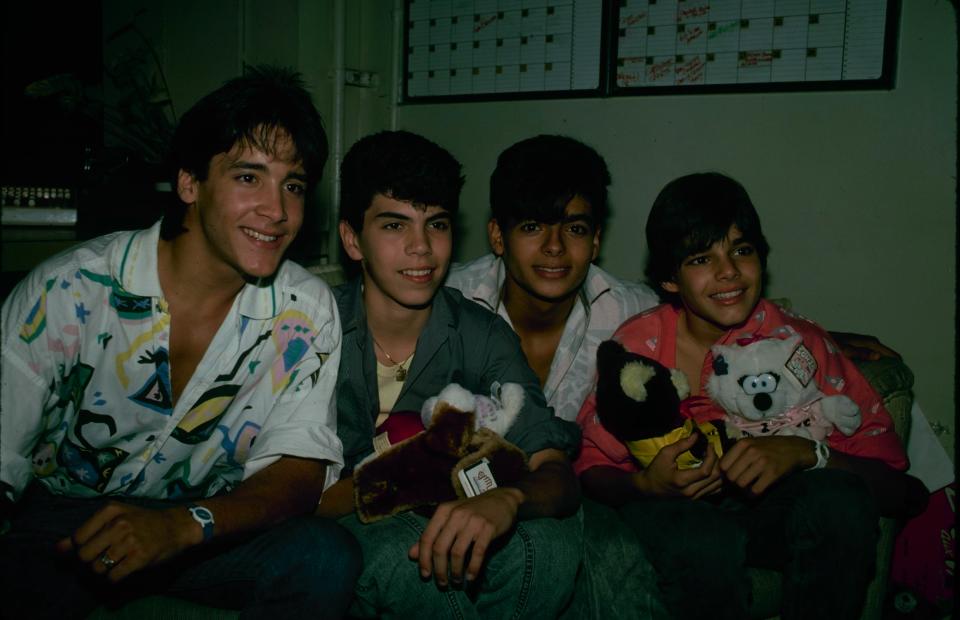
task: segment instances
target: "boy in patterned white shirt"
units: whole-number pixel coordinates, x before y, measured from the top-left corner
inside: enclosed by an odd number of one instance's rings
[[[340,353],[340,324],[328,287],[283,257],[302,224],[307,192],[318,181],[328,152],[321,120],[299,79],[289,72],[265,68],[229,82],[197,103],[181,120],[172,143],[179,203],[149,230],[116,233],[90,241],[39,266],[13,292],[2,308],[2,443],[0,477],[8,531],[0,536],[0,585],[6,613],[36,617],[80,615],[123,594],[169,593],[256,615],[328,617],[344,614],[360,567],[359,550],[353,537],[333,522],[308,516],[342,465],[342,447],[336,435],[334,389]]]

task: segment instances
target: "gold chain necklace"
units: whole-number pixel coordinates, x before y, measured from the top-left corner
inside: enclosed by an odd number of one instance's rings
[[[407,375],[407,369],[402,365],[409,360],[404,360],[404,362],[400,363],[393,359],[392,357],[372,335],[370,336],[376,346],[386,357],[396,369],[395,374],[395,380],[399,382],[404,382]]]

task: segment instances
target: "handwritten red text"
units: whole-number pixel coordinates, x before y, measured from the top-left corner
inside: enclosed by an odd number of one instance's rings
[[[655,82],[666,75],[670,73],[673,68],[674,59],[672,58],[656,63],[650,66],[648,70],[648,82]]]
[[[709,12],[709,5],[701,5],[699,6],[694,6],[687,8],[683,8],[679,10],[679,16],[680,20],[690,19],[690,18],[706,16]]]
[[[702,36],[704,33],[703,29],[699,26],[693,27],[695,28],[685,30],[684,32],[680,33],[678,38],[681,42],[685,44],[689,44],[693,41]]]
[[[475,33],[479,32],[484,29],[497,20],[497,16],[493,15],[478,22],[472,31]]]
[[[700,83],[703,81],[704,63],[700,56],[696,56],[691,59],[676,67],[676,82],[679,86],[681,84]]]
[[[773,56],[772,51],[754,51],[752,52],[744,52],[739,59],[739,67],[748,67],[766,65],[772,64]]]
[[[647,16],[646,12],[639,12],[634,14],[623,16],[621,14],[620,21],[620,27],[625,28],[634,26],[642,22]]]

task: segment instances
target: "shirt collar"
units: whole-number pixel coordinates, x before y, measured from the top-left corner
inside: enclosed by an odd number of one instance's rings
[[[502,257],[494,256],[489,267],[481,276],[478,284],[472,294],[472,299],[480,302],[494,312],[498,312],[502,287],[505,280],[505,266]],[[591,307],[602,295],[610,291],[612,286],[610,279],[602,270],[591,264],[588,269],[587,275],[578,295],[586,313],[589,317]]]
[[[358,329],[360,337],[366,335],[366,318],[364,306],[362,300],[362,276],[359,276],[341,285],[345,291],[340,304],[340,310],[342,330],[344,335]],[[364,342],[365,338],[359,338],[360,342]]]
[[[367,322],[365,308],[362,297],[363,289],[363,275],[354,278],[342,286],[345,293],[342,299],[340,310],[342,330],[344,334],[357,330],[360,336],[365,336],[367,329]],[[455,302],[450,298],[453,294],[452,289],[442,286],[433,297],[431,312],[425,331],[432,325],[445,325],[456,326],[458,322],[454,307]],[[358,338],[362,342],[365,338]]]
[[[493,256],[490,266],[481,276],[479,282],[473,292],[473,300],[478,301],[487,307],[491,312],[498,312],[500,304],[500,295],[507,272],[503,262],[503,258],[499,256]],[[609,292],[612,285],[610,279],[604,271],[595,265],[591,264],[587,271],[587,276],[583,283],[578,294],[585,313],[590,317],[590,308],[603,294]]]
[[[497,312],[500,300],[500,293],[505,276],[505,268],[502,258],[491,254],[490,266],[481,274],[480,279],[472,294],[472,299],[479,302],[484,305],[493,312]]]
[[[143,297],[164,298],[159,279],[158,250],[160,225],[159,221],[148,229],[132,232],[113,257],[113,271],[122,288],[129,293]],[[237,309],[242,316],[254,319],[267,319],[276,316],[281,300],[277,288],[277,280],[285,277],[282,263],[274,277],[265,282],[248,283],[241,289],[237,303]]]
[[[125,242],[120,244],[113,256],[113,271],[123,290],[136,296],[161,298],[163,297],[158,274],[158,248],[160,220],[148,229],[131,232]]]
[[[603,295],[611,290],[613,283],[606,273],[601,269],[592,264],[589,267],[588,272],[580,293],[585,306],[589,311],[589,307],[593,304]]]
[[[765,299],[761,298],[753,310],[748,320],[740,328],[728,330],[717,344],[731,344],[739,338],[751,337],[759,335],[765,336],[769,336],[764,328],[768,317],[772,309],[769,301]]]

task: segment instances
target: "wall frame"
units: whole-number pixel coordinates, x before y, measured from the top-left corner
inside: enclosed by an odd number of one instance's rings
[[[421,103],[724,92],[893,89],[900,0],[404,0],[402,103]]]

